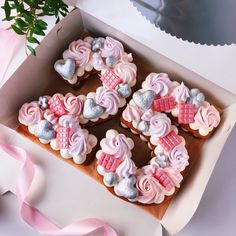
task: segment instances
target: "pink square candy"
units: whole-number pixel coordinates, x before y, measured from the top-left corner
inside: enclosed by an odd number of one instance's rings
[[[116,75],[113,70],[109,69],[102,75],[101,79],[102,81],[107,87],[111,89],[115,89],[117,85],[119,85],[122,81],[119,76]]]
[[[157,169],[154,174],[154,176],[164,188],[168,191],[170,191],[174,186],[175,188],[175,184],[174,183],[170,178],[164,171]]]
[[[103,167],[107,170],[112,172],[116,172],[115,171],[119,165],[120,165],[122,161],[114,156],[115,155],[111,155],[103,152],[99,158],[98,157],[97,164],[102,166]]]
[[[181,124],[187,124],[194,123],[195,109],[195,105],[193,104],[181,103],[183,104],[179,104],[179,111],[178,122]]]
[[[164,137],[160,138],[159,141],[160,145],[162,146],[164,150],[168,152],[170,151],[176,146],[181,143],[182,140],[181,139],[179,135],[178,135],[172,130],[169,134]]]
[[[159,98],[155,100],[154,99],[153,107],[154,105],[154,110],[158,112],[161,112],[173,109],[173,107],[174,109],[176,105],[175,100],[175,98],[171,96],[167,97]]]
[[[52,112],[58,116],[61,116],[66,114],[66,112],[64,108],[63,104],[59,96],[57,95],[55,96],[54,96],[48,101],[49,107]]]
[[[56,137],[56,144],[57,148],[63,149],[67,149],[69,146],[69,130],[71,129],[64,127],[58,127],[56,131],[57,132]]]

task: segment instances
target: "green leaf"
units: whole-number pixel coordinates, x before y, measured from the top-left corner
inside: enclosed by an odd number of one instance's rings
[[[11,10],[8,0],[5,0],[4,6],[2,7],[5,11],[5,15],[7,20],[8,20],[11,14]]]
[[[31,52],[31,54],[35,56],[36,54],[35,49],[29,45],[26,45],[27,49]]]
[[[15,20],[20,29],[23,29],[27,27],[29,25],[27,23],[20,18],[18,18]]]
[[[10,16],[10,17],[2,19],[2,21],[10,21],[16,17],[14,17]]]
[[[42,36],[46,36],[45,35],[44,31],[36,26],[32,28],[32,32],[35,34]]]
[[[33,16],[30,14],[25,13],[28,11],[25,12],[21,14],[23,18],[24,18],[27,23],[31,24],[33,21]]]
[[[29,36],[31,37],[27,37],[27,41],[31,43],[41,44],[40,43],[35,37]]]
[[[61,11],[60,11],[60,13],[64,18],[67,14],[68,13]]]
[[[56,21],[56,25],[60,20],[60,19],[61,18],[57,17]]]
[[[20,35],[24,35],[25,33],[25,32],[16,26],[15,25],[11,25],[11,27],[16,33]]]
[[[27,4],[31,7],[37,7],[38,3],[38,1],[32,0],[24,0],[26,4]]]
[[[42,20],[37,20],[35,24],[36,27],[41,29],[42,30],[46,30],[47,28],[47,23]]]
[[[24,7],[23,3],[19,3],[18,0],[14,0],[15,7],[18,13],[19,12],[23,12],[24,11]]]
[[[37,24],[41,25],[45,27],[49,26],[48,25],[45,21],[39,19],[38,21],[37,19]]]

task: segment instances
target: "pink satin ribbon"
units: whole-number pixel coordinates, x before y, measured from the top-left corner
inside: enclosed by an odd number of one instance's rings
[[[22,148],[11,145],[0,143],[0,148],[1,148],[12,157],[23,164],[20,174],[17,180],[16,193],[20,208],[20,213],[23,220],[40,233],[45,236],[94,236],[99,233],[103,233],[104,236],[117,236],[117,233],[108,225],[101,221],[97,219],[87,219],[75,222],[61,229],[56,225],[44,216],[36,209],[32,207],[27,203],[25,201],[28,192],[33,180],[35,173],[35,167],[32,161],[27,155],[26,151]]]

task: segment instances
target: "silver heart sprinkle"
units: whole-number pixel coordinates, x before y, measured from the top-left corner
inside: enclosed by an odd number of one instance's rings
[[[45,96],[41,96],[40,95],[39,100],[38,102],[41,109],[46,110],[48,107],[48,98]]]
[[[128,84],[120,84],[119,83],[118,88],[117,90],[120,95],[125,98],[129,97],[131,95],[132,91]]]
[[[39,138],[46,140],[51,140],[55,138],[55,132],[53,128],[53,126],[49,121],[45,120],[41,120],[36,126],[34,130],[34,134]]]
[[[137,129],[141,131],[142,132],[147,132],[148,130],[148,125],[146,121],[142,121],[138,123]]]
[[[65,60],[60,60],[56,61],[54,65],[54,69],[65,79],[67,80],[71,80],[72,79],[75,72],[75,66],[76,68],[75,61],[72,59],[68,58]]]
[[[136,105],[145,110],[148,110],[152,104],[153,101],[155,97],[155,92],[151,90],[148,90],[144,92],[138,91],[133,94],[133,99]]]
[[[88,98],[88,100],[87,98],[84,104],[83,113],[84,118],[89,119],[94,119],[99,117],[104,113],[105,109],[101,106],[100,106],[97,104],[95,102],[92,98]]]
[[[133,176],[129,176],[131,177],[121,179],[119,183],[115,186],[116,190],[116,191],[119,195],[124,197],[128,199],[135,199],[138,195],[138,191],[134,186],[134,185],[136,182],[136,178]]]

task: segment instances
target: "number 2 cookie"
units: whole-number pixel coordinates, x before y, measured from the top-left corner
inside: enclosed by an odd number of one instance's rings
[[[63,59],[59,60],[55,63],[54,67],[58,74],[67,82],[76,86],[83,80],[87,79],[92,74],[97,73],[100,77],[103,86],[98,87],[95,92],[88,93],[84,98],[83,109],[80,118],[80,123],[85,124],[94,124],[112,117],[118,113],[119,109],[126,105],[126,100],[131,94],[131,89],[136,83],[137,66],[132,62],[133,60],[132,55],[125,52],[122,44],[118,41],[110,37],[103,38],[101,37],[97,38],[87,37],[84,40],[80,39],[71,43],[68,48],[63,54]]]

